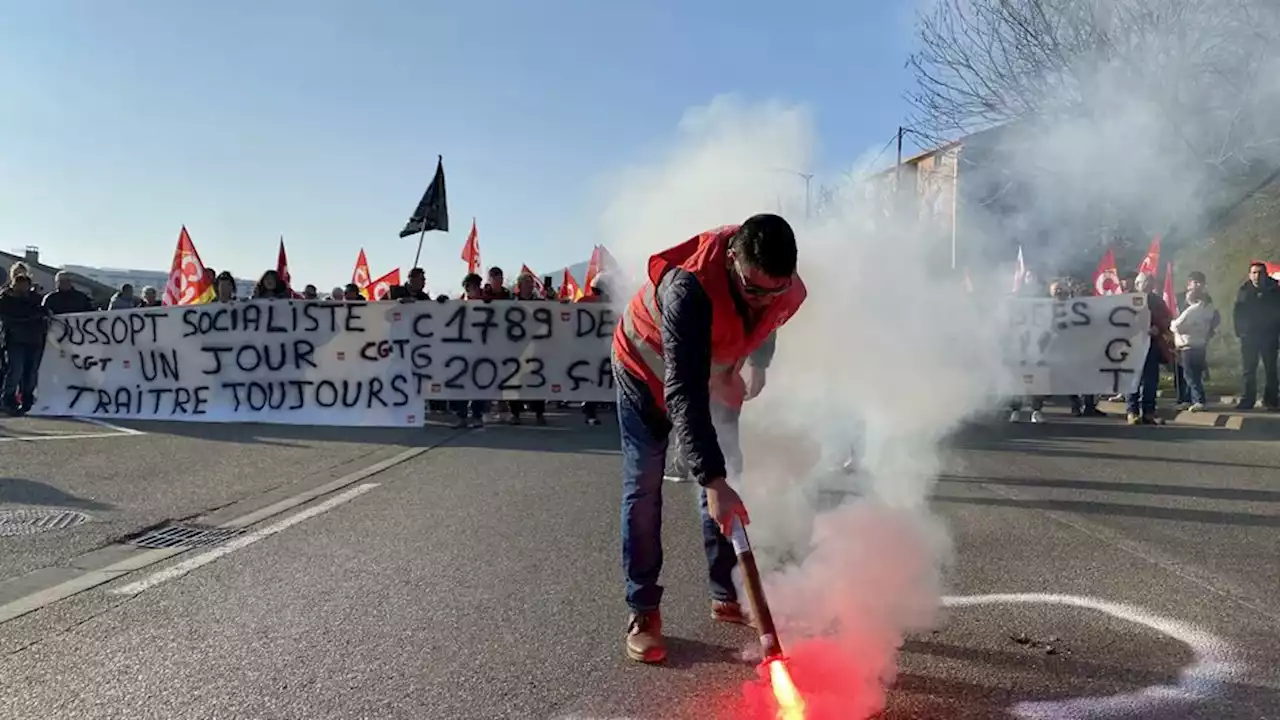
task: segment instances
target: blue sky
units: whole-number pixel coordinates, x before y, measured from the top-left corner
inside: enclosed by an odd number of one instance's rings
[[[822,0],[791,5],[760,0],[612,2],[596,0],[351,1],[96,2],[0,0],[0,249],[38,245],[46,262],[167,270],[179,227],[186,223],[206,264],[250,278],[274,264],[277,238],[284,234],[295,282],[329,287],[348,281],[358,249],[366,248],[374,274],[411,265],[417,239],[397,237],[443,154],[448,181],[451,233],[428,233],[422,260],[434,289],[453,289],[465,268],[458,255],[474,215],[477,219],[484,262],[516,270],[523,261],[542,274],[585,259],[594,243],[597,182],[672,135],[683,113],[724,93],[807,104],[817,117],[821,151],[815,173],[837,172],[887,140],[904,118],[914,3]]]

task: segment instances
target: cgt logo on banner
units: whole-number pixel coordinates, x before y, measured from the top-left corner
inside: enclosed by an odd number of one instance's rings
[[[1143,365],[1150,343],[1150,313],[1144,294],[1126,294],[1057,300],[1052,298],[1007,298],[1002,308],[1002,334],[1004,363],[1009,372],[1004,390],[1007,395],[1052,395],[1111,394],[1130,391]]]
[[[611,401],[614,395],[608,355],[615,318],[606,306],[515,303],[355,303],[265,300],[234,304],[155,308],[59,316],[52,322],[40,371],[39,394],[33,415],[190,421],[402,427],[422,424],[425,400],[514,399],[556,399],[570,401]]]

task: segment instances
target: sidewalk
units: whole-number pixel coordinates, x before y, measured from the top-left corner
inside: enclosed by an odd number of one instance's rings
[[[1171,397],[1157,406],[1157,414],[1169,424],[1196,427],[1213,427],[1234,430],[1242,430],[1259,431],[1264,434],[1280,436],[1280,413],[1269,412],[1260,408],[1252,410],[1238,410],[1234,407],[1239,398],[1229,396],[1209,398],[1205,410],[1198,412],[1181,411],[1171,404]],[[1123,420],[1126,414],[1126,404],[1103,400],[1098,403],[1098,407],[1109,415]]]

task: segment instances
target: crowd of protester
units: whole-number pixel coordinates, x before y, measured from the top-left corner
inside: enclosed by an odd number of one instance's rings
[[[1178,302],[1182,309],[1176,316],[1154,287],[1154,278],[1132,272],[1120,277],[1120,292],[1143,292],[1151,312],[1151,347],[1131,390],[1108,399],[1126,404],[1127,421],[1134,425],[1159,424],[1155,411],[1160,374],[1166,368],[1172,371],[1179,409],[1200,412],[1212,405],[1204,388],[1210,374],[1207,351],[1222,319],[1207,289],[1204,273],[1191,272]],[[16,262],[7,273],[8,282],[0,292],[0,408],[13,415],[30,411],[37,389],[38,372],[51,316],[96,310],[124,310],[162,305],[156,288],[144,287],[139,296],[132,285],[124,283],[103,308],[74,286],[65,272],[55,276],[56,289],[46,294],[34,284],[26,264]],[[1280,378],[1276,372],[1280,353],[1280,283],[1268,275],[1266,266],[1260,263],[1249,266],[1247,278],[1237,290],[1232,310],[1233,327],[1240,346],[1242,389],[1235,408],[1251,411],[1259,400],[1258,365],[1263,366],[1262,406],[1269,411],[1280,411]],[[531,273],[521,273],[509,287],[501,267],[491,267],[485,277],[473,272],[464,276],[457,298],[470,301],[511,300],[534,302],[569,301],[546,277],[541,284]],[[495,404],[482,400],[432,404],[431,409],[453,415],[455,427],[483,427],[487,420],[520,424],[530,414],[536,424],[546,424],[547,401],[507,401]],[[262,273],[249,298],[237,297],[237,280],[228,272],[205,271],[214,288],[213,303],[234,303],[247,299],[321,299],[317,286],[309,284],[296,294],[273,268]],[[1092,284],[1069,276],[1044,283],[1029,271],[1018,294],[1065,299],[1093,294]],[[392,287],[384,302],[449,301],[450,293],[430,294],[423,268],[413,268],[405,284]],[[1009,404],[1010,422],[1018,422],[1029,405],[1031,422],[1045,422],[1043,409],[1047,396],[1016,398]],[[1076,416],[1104,417],[1096,396],[1070,396],[1071,413]],[[333,288],[325,299],[344,302],[369,302],[361,288],[353,283]],[[580,302],[609,301],[606,277],[601,274],[585,290]],[[600,403],[587,403],[582,409],[586,422],[597,425]]]
[[[0,373],[3,411],[16,416],[31,410],[37,390],[38,373],[49,323],[57,315],[98,310],[116,311],[162,305],[155,287],[145,287],[139,297],[131,284],[123,284],[104,307],[95,304],[89,295],[75,288],[66,272],[56,274],[56,289],[46,295],[33,282],[26,264],[16,263],[8,270],[8,282],[0,292]],[[486,278],[472,272],[464,277],[458,299],[473,301],[510,300],[534,302],[569,301],[567,294],[552,286],[548,277],[540,284],[530,273],[521,273],[508,288],[502,268],[490,267]],[[464,402],[431,402],[429,409],[454,415],[454,427],[483,427],[487,418],[520,425],[530,413],[536,424],[546,424],[547,402],[539,400],[490,402],[479,400]],[[252,299],[320,299],[316,285],[308,284],[296,294],[273,268],[262,273],[249,299],[237,297],[237,280],[229,273],[206,268],[206,277],[214,291],[211,303],[234,303]],[[391,287],[383,302],[448,301],[451,295],[442,292],[433,298],[427,289],[424,269],[413,268],[405,284]],[[365,293],[374,291],[353,283],[334,288],[325,300],[343,302],[370,302]],[[605,275],[596,275],[577,302],[608,302]],[[599,403],[585,403],[581,409],[586,423],[598,424]]]
[[[1151,314],[1151,346],[1130,391],[1107,398],[1111,401],[1125,403],[1127,422],[1133,425],[1160,424],[1155,411],[1161,373],[1167,368],[1172,374],[1178,409],[1202,413],[1212,404],[1204,386],[1209,377],[1208,347],[1221,325],[1221,315],[1209,293],[1204,273],[1192,272],[1187,275],[1185,289],[1176,300],[1181,309],[1177,314],[1154,288],[1154,277],[1131,272],[1120,277],[1120,292],[1143,292]],[[1260,363],[1263,368],[1262,406],[1269,411],[1280,411],[1280,383],[1277,376],[1277,362],[1280,351],[1280,283],[1268,275],[1266,264],[1252,263],[1246,279],[1237,290],[1232,310],[1233,327],[1240,346],[1242,388],[1234,409],[1253,410],[1258,400],[1257,370]],[[1060,300],[1094,294],[1091,284],[1068,277],[1041,284],[1033,273],[1028,273],[1018,294],[1028,296],[1048,295]],[[1031,422],[1045,422],[1043,408],[1048,396],[1014,398],[1009,407],[1011,423],[1021,421],[1024,405],[1029,404]],[[1072,415],[1101,417],[1107,414],[1097,408],[1097,396],[1070,396]]]

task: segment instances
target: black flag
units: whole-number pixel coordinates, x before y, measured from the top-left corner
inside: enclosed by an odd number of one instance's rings
[[[433,179],[426,190],[409,221],[398,236],[402,238],[427,231],[436,230],[447,232],[449,228],[445,178],[441,156],[439,156],[437,168]]]

